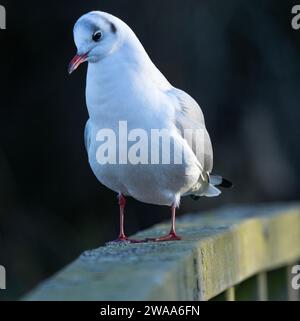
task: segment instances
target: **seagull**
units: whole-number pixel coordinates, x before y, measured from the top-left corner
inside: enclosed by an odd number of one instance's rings
[[[221,176],[212,174],[213,164],[213,152],[210,137],[206,129],[204,117],[201,109],[195,100],[185,92],[172,86],[151,60],[141,43],[131,28],[124,22],[111,14],[99,11],[92,11],[80,17],[73,28],[74,41],[78,52],[69,64],[69,74],[76,70],[83,62],[88,62],[86,86],[86,101],[89,117],[85,129],[84,138],[90,166],[98,181],[118,194],[120,213],[120,231],[119,236],[115,242],[174,241],[182,239],[177,235],[175,225],[176,209],[180,204],[181,197],[188,195],[196,201],[202,196],[211,197],[218,196],[221,192],[218,187],[230,188],[233,184]],[[182,162],[159,163],[130,162],[118,161],[114,163],[98,161],[97,152],[100,146],[99,131],[107,128],[120,136],[120,121],[126,122],[128,132],[139,128],[150,137],[153,129],[165,130],[172,141],[172,147],[184,150],[184,158]],[[163,236],[144,240],[135,240],[127,237],[124,230],[124,213],[127,196],[145,203],[171,207],[171,229],[169,233]],[[188,130],[200,130],[202,134],[201,153],[197,152],[194,139],[186,139],[184,132]],[[112,141],[116,142],[117,153],[126,145],[118,139]],[[150,146],[142,146],[148,151]],[[132,146],[133,142],[129,142],[128,147]],[[171,156],[177,154],[172,151]]]

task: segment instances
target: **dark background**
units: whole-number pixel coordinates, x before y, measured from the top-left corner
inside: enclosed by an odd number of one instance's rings
[[[15,299],[78,256],[84,250],[102,245],[105,241],[115,238],[118,231],[118,208],[115,194],[99,184],[89,168],[83,142],[83,131],[87,117],[84,94],[86,66],[82,66],[70,77],[67,72],[67,65],[75,53],[71,28],[79,16],[91,10],[103,10],[118,16],[131,26],[158,67],[174,85],[190,93],[201,105],[214,146],[215,158],[215,172],[220,173],[234,181],[236,189],[223,192],[221,197],[213,199],[202,199],[198,202],[183,200],[180,212],[203,211],[229,203],[248,203],[295,200],[299,199],[300,183],[299,118],[300,82],[300,32],[291,28],[291,11],[294,1],[198,0],[161,0],[33,1],[0,0],[7,10],[7,30],[0,30],[0,264],[7,268],[7,291],[0,291],[0,299]],[[169,208],[144,205],[130,199],[127,211],[126,223],[128,235],[169,218]]]

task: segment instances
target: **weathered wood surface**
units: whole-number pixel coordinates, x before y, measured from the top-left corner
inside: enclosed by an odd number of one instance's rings
[[[81,257],[51,278],[43,283],[24,298],[26,300],[207,300],[261,271],[272,269],[295,262],[300,258],[300,207],[297,203],[287,206],[277,204],[272,206],[240,207],[227,207],[214,212],[203,214],[187,215],[178,220],[178,233],[183,236],[183,241],[179,242],[109,245],[83,253]],[[141,238],[159,235],[168,231],[169,223],[158,225],[136,235]]]

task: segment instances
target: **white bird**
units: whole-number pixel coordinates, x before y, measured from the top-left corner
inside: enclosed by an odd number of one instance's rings
[[[77,54],[72,60],[69,66],[69,73],[73,72],[81,63],[87,61],[88,65],[86,89],[86,100],[89,116],[85,131],[85,143],[91,168],[98,180],[107,187],[118,193],[120,210],[120,234],[116,241],[139,242],[126,237],[124,230],[124,211],[127,195],[145,203],[172,206],[172,226],[169,234],[152,240],[157,241],[177,240],[182,239],[176,234],[175,225],[175,212],[182,196],[189,195],[195,199],[201,196],[218,196],[221,192],[214,186],[231,187],[231,183],[220,176],[212,175],[213,161],[213,153],[210,138],[205,126],[203,114],[198,104],[184,91],[174,88],[152,62],[134,32],[123,21],[108,13],[98,11],[94,11],[81,16],[74,26],[74,39],[77,49]],[[126,121],[128,131],[136,129],[142,129],[150,136],[153,129],[166,129],[174,148],[179,147],[183,148],[186,155],[180,164],[171,163],[167,164],[160,162],[156,164],[134,163],[100,163],[97,154],[100,144],[97,134],[101,129],[110,129],[118,136],[120,132],[119,121]],[[204,133],[202,141],[203,149],[200,155],[196,153],[196,146],[184,137],[185,129],[200,130]],[[116,144],[118,156],[120,148],[124,148],[117,139]],[[129,143],[128,148],[133,144]],[[174,156],[175,152],[170,155]]]

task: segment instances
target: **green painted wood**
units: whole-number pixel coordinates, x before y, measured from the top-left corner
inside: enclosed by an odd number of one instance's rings
[[[261,271],[274,269],[296,261],[300,258],[300,205],[294,204],[289,206],[277,204],[270,206],[228,207],[210,213],[202,214],[186,215],[179,220],[177,229],[183,240],[179,242],[150,243],[138,244],[111,244],[84,253],[74,262],[40,285],[25,297],[24,300],[207,300],[212,298]],[[169,228],[169,223],[164,223],[137,234],[140,238],[157,236],[167,232]]]

